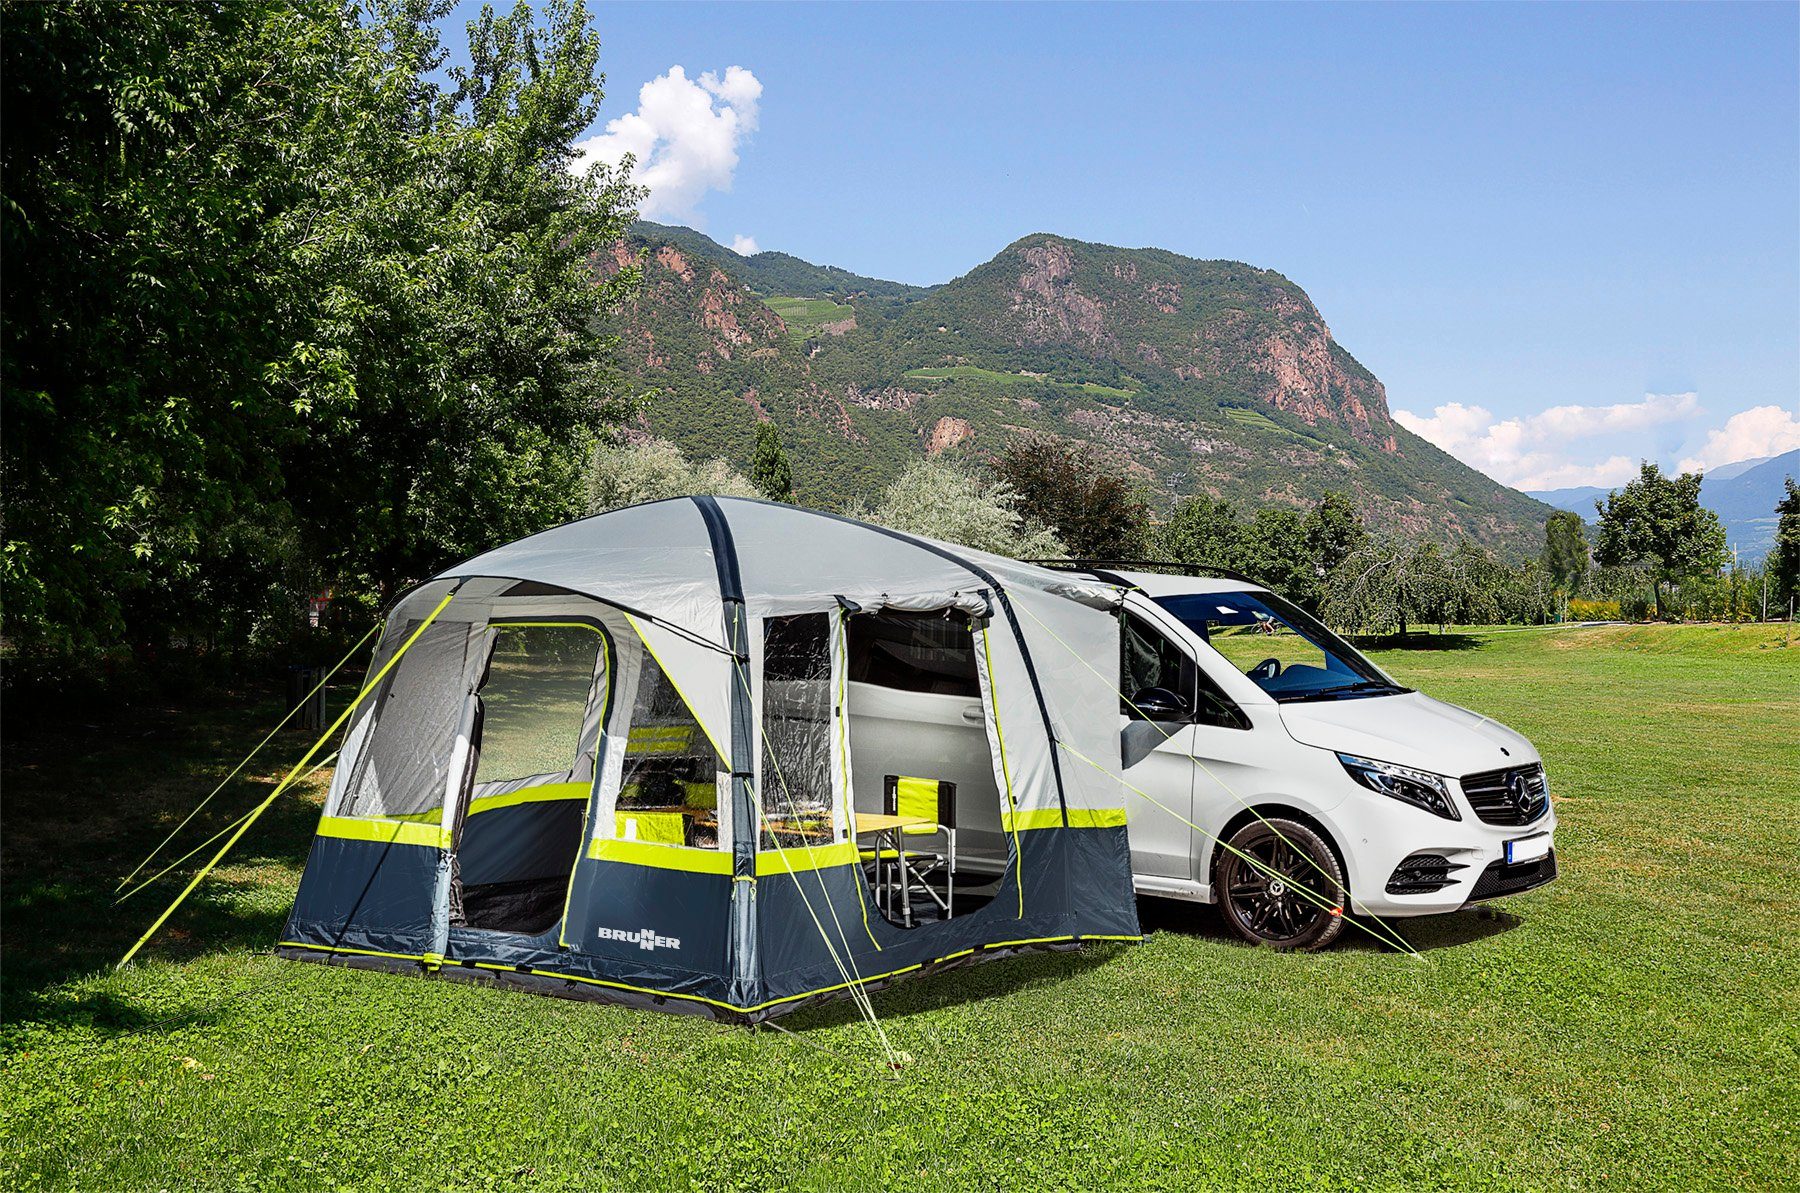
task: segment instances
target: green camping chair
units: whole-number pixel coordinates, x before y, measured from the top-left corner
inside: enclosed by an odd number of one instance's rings
[[[913,927],[911,893],[914,882],[938,906],[946,920],[953,915],[954,878],[956,869],[955,782],[908,776],[888,775],[884,777],[883,811],[888,815],[917,818],[927,822],[900,828],[895,836],[895,848],[881,848],[878,837],[876,849],[859,851],[862,861],[874,863],[877,874],[888,865],[894,866],[899,878],[902,924]],[[903,848],[901,839],[937,836],[945,837],[944,853]],[[927,881],[942,871],[946,888],[941,898]],[[877,888],[882,897],[891,901],[891,884],[879,884]]]

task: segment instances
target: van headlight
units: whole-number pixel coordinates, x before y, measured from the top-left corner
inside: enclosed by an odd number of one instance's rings
[[[1447,819],[1460,820],[1460,815],[1451,798],[1444,778],[1432,773],[1364,757],[1338,753],[1337,757],[1354,780],[1368,789],[1412,805]]]

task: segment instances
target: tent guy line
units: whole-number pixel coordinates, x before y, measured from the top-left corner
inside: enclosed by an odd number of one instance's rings
[[[455,596],[456,589],[452,588],[413,634],[366,684],[351,703],[325,731],[314,745],[262,802],[254,808],[245,821],[211,860],[194,877],[182,892],[131,947],[114,968],[122,969],[183,902],[262,814],[286,788],[388,673],[400,660]]]

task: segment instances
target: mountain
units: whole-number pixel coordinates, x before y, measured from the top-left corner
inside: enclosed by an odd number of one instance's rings
[[[1581,514],[1585,520],[1592,522],[1596,514],[1594,502],[1604,500],[1612,490],[1606,487],[1588,486],[1578,486],[1551,490],[1527,491],[1527,495],[1556,508]]]
[[[684,227],[637,221],[631,229],[631,238],[640,243],[665,244],[715,260],[726,259],[732,263],[734,275],[760,294],[829,298],[911,299],[925,294],[929,288],[865,277],[834,266],[813,265],[797,257],[776,251],[764,251],[749,255],[736,254],[700,232]]]
[[[1705,475],[1701,491],[1701,502],[1717,513],[1727,532],[1730,543],[1744,559],[1760,562],[1773,546],[1778,519],[1774,511],[1776,505],[1785,495],[1785,479],[1790,476],[1800,480],[1800,448],[1778,456],[1723,466]]]
[[[1705,477],[1715,481],[1722,481],[1735,478],[1755,467],[1768,462],[1777,457],[1760,457],[1730,463],[1718,466],[1706,472]]]
[[[1463,533],[1511,553],[1536,553],[1549,508],[1462,464],[1392,421],[1382,384],[1336,341],[1308,295],[1281,274],[1237,262],[1199,260],[1156,249],[1123,249],[1039,233],[1017,241],[961,278],[930,288],[903,286],[773,252],[741,257],[692,229],[640,223],[601,267],[612,270],[641,259],[645,284],[617,327],[623,366],[649,396],[641,425],[694,451],[746,464],[758,419],[773,420],[789,449],[800,499],[829,504],[868,496],[920,454],[984,455],[1029,431],[1093,442],[1167,500],[1202,490],[1247,505],[1309,503],[1331,488],[1352,494],[1372,523],[1449,538]]]
[[[1759,562],[1773,546],[1777,519],[1773,509],[1785,494],[1784,478],[1792,476],[1800,480],[1800,448],[1781,455],[1734,462],[1711,469],[1704,474],[1700,496],[1702,505],[1714,511],[1727,531],[1728,542],[1743,560]],[[1596,517],[1595,501],[1605,499],[1611,489],[1595,486],[1532,492],[1528,495],[1557,508],[1575,511],[1591,522]]]

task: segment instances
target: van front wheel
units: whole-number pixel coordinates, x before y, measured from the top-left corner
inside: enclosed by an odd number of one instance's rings
[[[1304,824],[1284,818],[1272,817],[1244,825],[1217,851],[1213,882],[1221,915],[1232,932],[1245,941],[1285,951],[1308,951],[1326,947],[1342,932],[1347,894],[1344,874],[1334,851],[1318,832]]]

